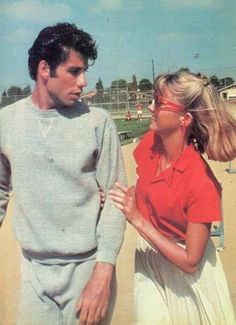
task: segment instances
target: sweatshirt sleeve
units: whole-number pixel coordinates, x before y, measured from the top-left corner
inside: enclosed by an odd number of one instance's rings
[[[7,205],[9,200],[10,182],[10,168],[8,160],[5,157],[2,153],[0,147],[0,227],[2,223],[6,213]]]
[[[101,213],[97,228],[97,238],[98,244],[97,261],[115,264],[116,259],[123,241],[126,222],[123,214],[119,209],[115,207],[114,202],[109,197],[108,191],[113,188],[116,181],[126,185],[126,179],[123,158],[119,139],[114,122],[110,120],[105,130],[102,138],[100,154],[98,158],[96,176],[98,183],[105,193],[106,197],[105,203]]]

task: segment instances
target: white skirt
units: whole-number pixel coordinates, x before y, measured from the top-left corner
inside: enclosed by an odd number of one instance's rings
[[[135,290],[134,294],[135,312],[135,324],[140,325],[230,325],[236,324],[233,309],[225,276],[220,259],[213,243],[210,239],[204,256],[198,271],[193,274],[189,274],[185,273],[178,268],[150,246],[144,239],[140,237],[135,256]]]

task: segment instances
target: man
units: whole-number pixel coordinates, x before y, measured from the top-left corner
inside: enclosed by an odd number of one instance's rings
[[[143,106],[145,106],[141,103],[139,102],[137,103],[136,104],[137,118],[139,122],[142,122],[142,114]]]
[[[28,63],[30,76],[35,80],[35,88],[31,96],[5,108],[0,111],[0,224],[5,214],[10,186],[10,177],[15,198],[14,225],[15,235],[22,248],[22,286],[17,325],[52,325],[97,324],[102,318],[109,324],[110,312],[114,304],[114,264],[122,242],[125,226],[124,219],[107,196],[102,211],[99,187],[105,193],[114,186],[116,180],[124,181],[124,169],[120,146],[115,126],[109,114],[102,109],[90,108],[79,100],[83,89],[87,84],[85,75],[89,62],[94,62],[97,57],[97,49],[94,41],[89,34],[69,23],[60,23],[46,28],[41,31],[30,50]]]

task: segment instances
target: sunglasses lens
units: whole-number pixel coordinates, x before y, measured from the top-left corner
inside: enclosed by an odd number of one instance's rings
[[[184,111],[184,107],[180,104],[178,104],[166,98],[159,96],[156,95],[155,98],[155,105],[156,109],[161,110],[176,112],[177,113],[182,112]]]

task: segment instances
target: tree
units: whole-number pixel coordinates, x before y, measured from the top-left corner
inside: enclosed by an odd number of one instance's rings
[[[31,92],[31,88],[29,85],[25,87],[22,89],[22,94],[29,95]]]
[[[230,77],[227,77],[220,79],[220,86],[222,87],[226,87],[234,83],[234,80]]]
[[[5,106],[7,104],[5,104],[7,96],[7,93],[5,89],[2,94],[0,106],[0,108]]]
[[[103,84],[101,78],[99,78],[97,83],[96,84],[97,94],[95,96],[95,102],[101,103],[102,102],[103,102],[104,93],[104,89]]]
[[[141,79],[143,80],[140,80],[139,84],[139,88],[141,92],[144,91],[148,91],[152,90],[152,82],[151,84],[150,80],[146,79]]]
[[[132,81],[131,85],[132,89],[130,90],[134,91],[137,91],[138,85],[136,75],[133,75],[132,77]]]
[[[2,93],[2,102],[1,106],[3,107],[7,105],[11,104],[18,100],[28,96],[31,93],[31,89],[29,85],[23,88],[14,85],[10,87]]]
[[[180,68],[179,71],[190,72],[190,69],[188,67],[184,66]]]
[[[127,85],[129,93],[129,100],[134,101],[136,100],[136,97],[138,86],[136,75],[133,75],[132,78],[132,82],[128,83]]]
[[[96,89],[99,90],[103,90],[104,89],[103,84],[101,78],[99,78],[97,83],[96,84]]]
[[[214,75],[210,77],[210,80],[214,87],[219,88],[220,84],[220,81],[217,76]]]
[[[14,86],[14,85],[10,87],[7,91],[8,96],[10,96],[21,95],[22,93],[22,89],[20,87],[16,86]]]
[[[127,81],[124,79],[120,79],[118,80],[112,81],[111,86],[111,88],[127,88]]]

